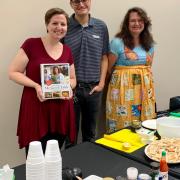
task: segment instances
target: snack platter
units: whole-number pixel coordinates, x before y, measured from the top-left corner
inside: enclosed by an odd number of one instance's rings
[[[155,161],[160,161],[162,150],[165,150],[167,154],[167,163],[173,164],[180,163],[180,138],[162,138],[161,140],[157,140],[153,142],[147,146],[146,145],[145,152],[146,156],[147,156],[151,159]]]

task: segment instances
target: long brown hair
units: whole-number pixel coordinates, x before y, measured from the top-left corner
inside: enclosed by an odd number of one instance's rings
[[[122,38],[124,43],[128,48],[133,49],[134,47],[133,37],[132,36],[129,30],[129,19],[130,15],[132,12],[136,12],[142,19],[144,23],[144,29],[141,33],[139,39],[140,37],[140,43],[143,48],[147,51],[152,47],[153,43],[155,43],[153,39],[151,32],[150,34],[151,26],[152,26],[150,18],[148,18],[147,13],[142,9],[138,7],[134,7],[130,9],[129,9],[126,14],[123,21],[121,26],[121,30],[115,35],[115,37]]]

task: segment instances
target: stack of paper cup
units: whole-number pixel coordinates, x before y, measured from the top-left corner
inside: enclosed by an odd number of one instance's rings
[[[45,168],[46,180],[62,180],[62,160],[59,148],[58,141],[56,140],[51,140],[47,141],[47,142],[45,154]]]
[[[26,162],[26,180],[45,180],[45,164],[44,157],[42,149],[41,142],[37,141],[34,141],[29,144],[29,149]]]

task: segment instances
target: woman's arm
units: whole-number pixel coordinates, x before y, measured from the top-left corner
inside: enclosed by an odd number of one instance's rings
[[[9,79],[10,79],[19,84],[24,86],[33,87],[33,89],[36,85],[36,83],[30,79],[25,75],[26,67],[29,60],[26,54],[23,49],[20,49],[15,57],[9,67]]]
[[[111,75],[113,70],[113,67],[117,59],[117,56],[115,54],[111,53],[109,53],[108,58],[108,64],[107,77],[108,79]]]
[[[76,86],[76,82],[77,84],[76,80],[75,69],[74,64],[71,64],[70,67],[70,85],[73,90]]]
[[[151,67],[153,62],[154,56],[154,51],[151,56],[152,58],[152,60]]]
[[[38,97],[40,101],[43,101],[43,97],[42,90],[40,85],[29,78],[25,75],[26,67],[29,60],[24,50],[21,48],[18,52],[17,54],[10,65],[9,68],[8,75],[9,73],[9,79],[10,79],[19,84],[25,86],[35,88]]]

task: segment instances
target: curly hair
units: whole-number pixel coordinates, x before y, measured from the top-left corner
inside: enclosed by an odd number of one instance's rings
[[[148,17],[146,12],[142,9],[138,7],[134,7],[130,9],[127,12],[121,25],[121,29],[115,36],[115,37],[122,38],[124,43],[128,48],[133,49],[134,47],[133,37],[132,36],[129,30],[129,21],[130,15],[132,12],[136,12],[142,19],[144,23],[144,28],[140,35],[140,43],[143,48],[147,51],[149,51],[149,50],[155,42],[154,42],[151,32],[150,34],[151,26],[151,21],[149,17]]]

